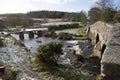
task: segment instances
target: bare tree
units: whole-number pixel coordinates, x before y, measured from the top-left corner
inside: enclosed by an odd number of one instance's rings
[[[102,10],[103,10],[107,7],[112,8],[114,6],[113,1],[114,0],[98,0],[100,1],[96,2],[97,6]]]

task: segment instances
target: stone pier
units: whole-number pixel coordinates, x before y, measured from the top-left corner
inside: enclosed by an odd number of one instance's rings
[[[19,38],[20,40],[24,40],[24,33],[23,32],[19,32]]]
[[[37,31],[37,36],[40,37],[42,36],[42,31]]]
[[[34,34],[33,31],[29,31],[28,34],[30,39],[34,38]]]

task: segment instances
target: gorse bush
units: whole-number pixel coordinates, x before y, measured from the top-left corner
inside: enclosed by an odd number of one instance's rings
[[[51,30],[51,34],[50,32],[52,38],[57,38],[57,33],[56,35],[55,30]]]
[[[62,51],[61,47],[62,49],[62,44],[60,43],[51,42],[53,43],[49,43],[45,45],[40,45],[37,50],[38,52],[36,54],[36,60],[35,60],[37,64],[44,65],[57,65],[57,60],[62,53],[63,55]]]

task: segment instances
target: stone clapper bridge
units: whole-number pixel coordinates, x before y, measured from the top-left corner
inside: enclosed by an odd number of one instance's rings
[[[120,50],[119,52],[120,48],[120,23],[112,24],[110,24],[99,21],[100,22],[97,22],[94,24],[90,26],[90,31],[88,33],[89,38],[91,38],[92,43],[94,46],[94,53],[93,53],[94,55],[99,57],[101,60],[100,65],[101,63],[101,74],[102,80],[120,80]]]
[[[11,34],[19,34],[19,38],[20,40],[24,40],[24,34],[27,33],[30,39],[34,38],[34,34],[37,34],[38,37],[41,37],[44,33],[48,33],[48,28],[25,28],[27,29],[23,28],[25,29],[21,29],[21,31],[19,31],[8,33]]]
[[[34,33],[38,35],[38,37],[40,37],[44,34],[48,33],[48,31],[49,27],[53,27],[52,26],[56,27],[63,26],[64,27],[65,26],[69,27],[67,26],[71,27],[69,26],[77,26],[77,27],[81,26],[81,23],[79,22],[54,22],[52,23],[53,22],[47,23],[46,23],[34,25],[34,27],[32,28],[27,28],[29,29],[25,28],[21,29],[21,31],[13,32],[8,33],[11,34],[16,34],[14,33],[19,34],[19,38],[20,40],[24,40],[24,33],[28,33],[28,35],[30,39],[33,38],[34,38]],[[38,27],[39,27],[39,28],[38,29]]]

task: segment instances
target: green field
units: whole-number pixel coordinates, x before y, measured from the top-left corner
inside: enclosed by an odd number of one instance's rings
[[[83,28],[78,28],[68,29],[60,30],[56,31],[56,33],[65,32],[75,34],[80,35],[85,34],[86,28],[87,27],[81,27]]]
[[[87,27],[81,27],[83,28],[78,28],[68,29],[60,30],[56,31],[57,34],[61,32],[64,32],[76,35],[77,35],[79,36],[74,36],[74,40],[77,40],[86,39],[86,33]]]

